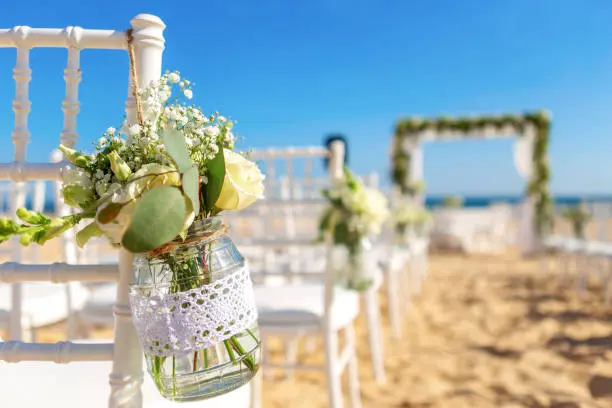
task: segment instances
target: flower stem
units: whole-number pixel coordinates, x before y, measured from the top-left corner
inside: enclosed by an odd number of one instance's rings
[[[252,372],[256,371],[256,367],[253,356],[248,354],[236,336],[234,336],[229,339],[231,345],[239,355],[243,357],[242,362],[243,360],[245,364],[249,369]]]
[[[235,357],[234,353],[230,340],[224,340],[223,342],[229,357],[230,357],[230,359],[234,364],[237,362]]]

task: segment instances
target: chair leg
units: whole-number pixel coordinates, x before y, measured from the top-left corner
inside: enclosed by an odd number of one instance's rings
[[[587,282],[589,271],[590,266],[588,257],[585,255],[579,255],[576,262],[577,264],[577,275],[578,273],[577,289],[579,301],[583,302],[587,287]]]
[[[305,344],[304,346],[307,352],[313,352],[317,350],[317,338],[314,336],[307,336],[305,340]]]
[[[427,249],[425,249],[422,255],[422,262],[423,260],[422,269],[422,279],[424,280],[426,279],[428,275],[428,271],[429,261]]]
[[[385,377],[383,353],[383,349],[381,336],[380,311],[378,297],[378,293],[376,289],[372,289],[365,292],[366,314],[369,341],[374,377],[379,384],[385,382]]]
[[[327,384],[329,399],[329,408],[342,408],[343,404],[342,398],[341,377],[340,379],[341,371],[339,366],[338,343],[337,331],[329,327],[324,333],[325,364]]]
[[[263,373],[260,367],[260,371],[256,374],[251,383],[251,393],[250,408],[262,408],[263,382]]]
[[[610,283],[612,276],[612,275],[609,271],[605,279],[604,286],[604,304],[605,308],[608,308],[610,304],[611,292],[610,287]]]
[[[298,346],[299,338],[295,337],[297,338],[292,338],[287,341],[285,345],[285,356],[287,364],[293,367],[297,364]],[[285,380],[289,380],[292,378],[294,371],[292,368],[286,368],[285,371]]]
[[[410,281],[412,273],[412,259],[403,266],[401,273],[399,277],[400,281],[400,285],[401,294],[400,298],[404,300],[401,301],[401,305],[403,313],[407,313],[409,311],[410,301],[412,292]]]
[[[401,329],[400,306],[398,300],[398,271],[388,266],[386,279],[385,282],[387,291],[388,303],[388,311],[393,334],[395,338],[401,338]],[[408,302],[410,301],[406,300],[404,301]]]
[[[268,347],[262,347],[261,350],[261,365],[264,366],[269,363],[270,357],[270,355]],[[262,382],[264,378],[270,380],[272,377],[272,371],[273,370],[269,369],[267,370],[263,370],[262,377]],[[260,340],[262,341],[262,345],[266,343],[266,340],[263,334],[262,335],[260,331]]]
[[[569,278],[571,265],[573,261],[573,256],[570,254],[565,254],[563,257],[563,265],[561,266],[562,272],[559,281],[559,288],[561,288],[565,287]]]
[[[351,352],[351,356],[348,362],[348,374],[349,396],[351,408],[362,408],[358,375],[358,365],[356,355],[356,344],[354,328],[352,324],[348,325],[344,331],[345,347],[350,347]]]
[[[417,255],[413,256],[410,264],[411,285],[411,294],[419,294],[421,289],[421,278],[420,276],[421,272],[420,270],[421,266],[421,262],[420,255],[416,254]]]

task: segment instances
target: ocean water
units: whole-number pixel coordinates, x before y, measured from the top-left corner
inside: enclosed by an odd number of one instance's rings
[[[512,205],[519,204],[524,198],[524,196],[514,195],[492,195],[488,196],[484,195],[472,196],[462,196],[464,207],[486,207],[495,204],[503,203]],[[583,202],[588,203],[607,203],[612,204],[612,195],[559,195],[554,197],[554,201],[556,206],[560,207],[577,205]],[[445,196],[439,195],[426,196],[426,207],[433,208],[442,205]]]

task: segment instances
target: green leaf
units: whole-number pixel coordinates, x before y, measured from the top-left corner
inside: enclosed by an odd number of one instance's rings
[[[200,207],[199,196],[200,184],[200,180],[197,167],[192,166],[183,173],[182,178],[182,188],[184,193],[188,197],[191,202],[194,211],[198,214]]]
[[[116,203],[110,202],[105,207],[100,210],[96,218],[99,223],[104,224],[108,224],[117,217],[124,205],[120,203]]]
[[[207,168],[207,175],[208,181],[206,186],[205,205],[207,213],[212,210],[221,192],[225,176],[225,161],[222,146],[219,146],[219,151],[215,157],[206,164]]]
[[[103,235],[103,231],[99,227],[96,221],[93,221],[85,227],[83,229],[76,233],[76,239],[77,245],[82,249],[88,240],[94,237],[99,237]]]
[[[179,172],[183,173],[193,166],[192,164],[183,134],[179,131],[175,129],[166,129],[161,132],[161,137],[168,153],[174,161],[178,168]]]
[[[30,211],[23,207],[17,208],[16,214],[19,219],[27,223],[35,225],[45,225],[50,223],[51,219],[40,212]]]
[[[131,223],[122,239],[122,246],[133,253],[146,252],[172,240],[181,232],[186,219],[186,212],[187,206],[186,199],[177,187],[163,186],[154,188],[146,193],[136,202]]]

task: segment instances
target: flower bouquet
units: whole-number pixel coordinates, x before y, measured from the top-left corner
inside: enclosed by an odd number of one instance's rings
[[[397,244],[398,243],[403,245],[408,243],[410,236],[422,236],[426,234],[428,228],[433,220],[431,214],[423,207],[408,203],[401,203],[393,210],[391,220],[395,230]]]
[[[322,193],[330,204],[321,217],[319,228],[321,234],[331,231],[332,241],[337,248],[343,248],[346,252],[347,257],[346,268],[338,274],[339,281],[350,289],[361,291],[366,290],[373,284],[374,271],[378,266],[376,260],[371,254],[371,238],[380,234],[383,223],[388,216],[388,207],[387,200],[381,192],[372,188],[365,187],[346,167],[344,179]]]
[[[590,213],[584,208],[584,205],[577,205],[575,206],[571,206],[565,209],[562,214],[563,218],[569,221],[571,225],[573,234],[576,239],[585,239],[585,230],[592,217]]]
[[[85,224],[76,234],[77,244],[82,247],[91,237],[106,236],[112,244],[136,254],[130,296],[132,314],[149,371],[162,395],[173,400],[194,400],[224,393],[249,381],[258,370],[260,345],[251,280],[243,258],[227,235],[219,214],[225,210],[241,210],[262,197],[264,177],[255,164],[234,151],[233,122],[218,114],[205,115],[200,109],[186,103],[193,95],[191,83],[174,72],[164,75],[137,96],[139,124],[124,123],[120,131],[110,127],[95,145],[95,153],[87,155],[66,146],[59,147],[70,164],[61,171],[63,199],[76,210],[73,215],[54,218],[22,208],[16,212],[21,223],[8,219],[0,219],[0,240],[6,240],[12,235],[19,235],[22,244],[42,244],[70,229]]]

